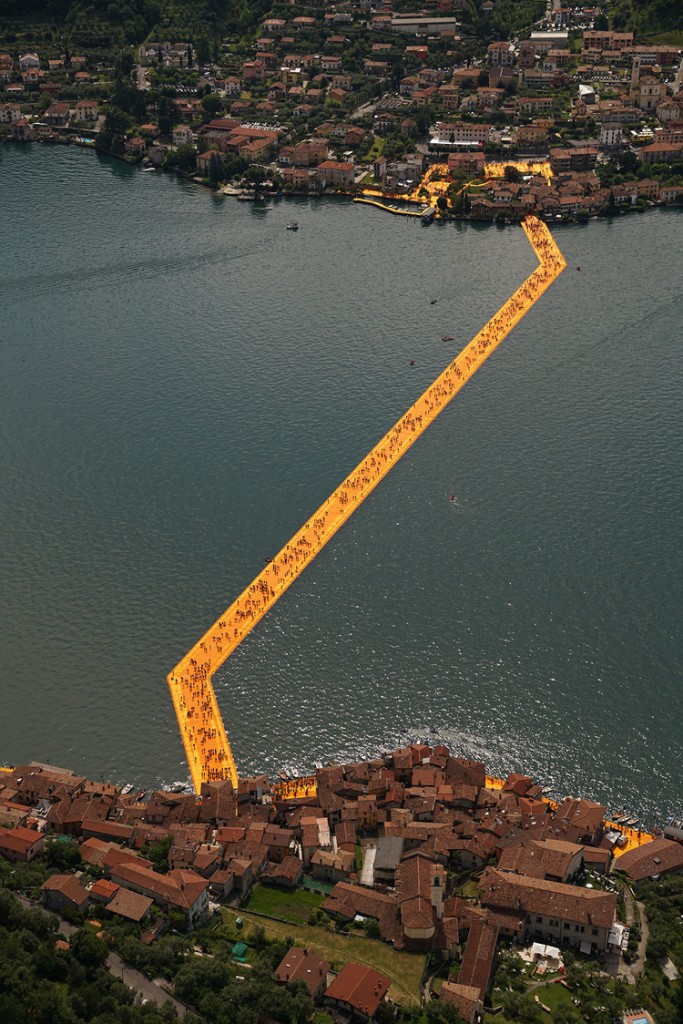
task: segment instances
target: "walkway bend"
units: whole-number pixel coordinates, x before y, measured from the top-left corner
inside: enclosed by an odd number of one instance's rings
[[[546,225],[531,215],[521,224],[538,258],[538,267],[348,476],[173,669],[167,677],[195,790],[199,792],[203,782],[229,778],[236,789],[238,774],[212,684],[212,676],[374,488],[407,451],[565,268],[566,263]],[[315,794],[315,777],[283,783],[276,794],[283,798]]]

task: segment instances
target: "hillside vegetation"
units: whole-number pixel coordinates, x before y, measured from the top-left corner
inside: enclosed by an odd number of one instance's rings
[[[138,43],[149,37],[177,39],[217,38],[226,34],[237,35],[249,33],[272,5],[270,0],[88,0],[0,0],[0,20],[6,40],[8,32],[30,40],[32,31],[36,32],[36,41],[43,37],[46,30],[77,43],[107,46]]]
[[[683,3],[679,0],[616,0],[610,7],[610,27],[618,31],[631,30],[639,37],[645,37],[659,33],[671,33],[683,30]]]

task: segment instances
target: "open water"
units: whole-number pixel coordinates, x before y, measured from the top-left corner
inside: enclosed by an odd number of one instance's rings
[[[0,147],[0,759],[12,764],[38,757],[99,777],[150,785],[187,777],[164,675],[523,279],[536,262],[520,228],[421,225],[342,201],[280,200],[268,212],[77,149]],[[438,736],[499,771],[526,770],[561,791],[591,796],[655,821],[682,808],[683,719],[682,556],[683,363],[680,212],[656,212],[557,231],[569,268],[222,669],[216,687],[238,766],[245,772],[362,753],[416,734]]]

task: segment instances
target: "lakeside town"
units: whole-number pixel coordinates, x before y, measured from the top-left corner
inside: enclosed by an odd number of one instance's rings
[[[192,794],[184,785],[149,792],[82,777],[68,769],[34,761],[0,772],[0,1021],[72,1024],[186,1020],[233,1024],[462,1024],[531,1022],[677,1024],[683,1017],[683,821],[645,832],[634,817],[582,797],[554,797],[540,782],[519,773],[493,779],[482,762],[456,755],[439,742],[418,741],[352,763],[319,765],[312,776],[253,777],[206,777]],[[0,43],[0,136],[7,142],[79,146],[145,167],[173,172],[233,197],[264,204],[273,195],[347,195],[395,214],[441,219],[581,221],[658,204],[680,206],[683,190],[683,64],[676,43],[650,40],[602,24],[602,10],[554,9],[504,40],[487,41],[486,24],[497,16],[494,2],[477,3],[477,45],[472,44],[471,9],[441,0],[426,13],[365,6],[300,7],[287,4],[268,11],[252,34],[169,43],[156,33],[113,55],[94,29],[77,51],[51,28]],[[199,718],[187,732],[219,749],[212,723]],[[326,51],[343,63],[321,70]],[[447,109],[444,87],[456,90]],[[186,693],[179,707],[190,717]],[[329,31],[343,42],[328,46]]]
[[[502,1020],[632,1020],[668,1022],[666,997],[651,997],[649,1010],[641,1005],[655,974],[677,981],[683,962],[683,932],[678,908],[683,904],[683,823],[647,835],[615,825],[602,805],[585,798],[550,799],[532,778],[513,772],[505,781],[489,777],[484,763],[452,755],[447,747],[419,742],[359,763],[316,767],[314,796],[304,796],[297,778],[271,783],[265,775],[205,782],[198,796],[181,790],[143,792],[78,776],[69,770],[35,762],[1,771],[0,783],[0,882],[58,915],[56,947],[66,953],[78,928],[97,938],[105,949],[136,959],[174,933],[189,936],[182,956],[212,958],[219,938],[233,970],[242,978],[270,939],[282,955],[270,972],[276,985],[293,987],[300,983],[330,1021],[390,1021],[411,1005],[432,1006],[449,1021],[480,1022],[499,1012]],[[652,895],[672,883],[672,937],[648,920]],[[158,990],[160,1003],[175,992],[170,982]],[[639,1017],[623,1016],[632,1004],[636,991]],[[39,866],[43,872],[29,878],[17,872]],[[515,1015],[528,1005],[540,1016]],[[596,998],[609,1016],[595,1015]]]
[[[487,20],[496,26],[494,2],[483,1],[474,24],[465,0],[441,0],[424,10],[402,10],[400,4],[275,5],[247,37],[168,41],[162,35],[108,57],[93,31],[80,52],[70,51],[54,33],[30,50],[11,47],[0,37],[0,138],[22,142],[72,142],[154,168],[170,169],[231,195],[263,202],[272,194],[351,194],[397,213],[412,204],[431,216],[507,221],[533,214],[547,220],[585,220],[592,216],[683,202],[683,42],[651,42],[607,27],[609,8],[561,7],[556,0],[526,30],[487,43]]]

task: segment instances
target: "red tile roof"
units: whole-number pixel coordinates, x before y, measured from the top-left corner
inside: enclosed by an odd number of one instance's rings
[[[278,980],[283,983],[304,982],[311,994],[315,994],[330,968],[329,963],[319,958],[313,951],[300,947],[292,947],[285,956],[276,970]]]
[[[491,907],[553,916],[576,923],[609,929],[614,921],[616,906],[616,897],[613,893],[567,885],[562,883],[516,875],[488,867],[480,880],[481,903]]]
[[[326,997],[347,1004],[368,1018],[374,1017],[390,987],[391,982],[373,969],[349,962],[343,969],[327,990]]]
[[[106,907],[108,911],[138,923],[149,910],[153,904],[153,900],[146,896],[129,890],[124,887],[117,887],[117,891]]]
[[[83,906],[87,901],[89,897],[88,893],[79,883],[73,875],[63,874],[55,874],[48,879],[42,884],[41,889],[50,892],[58,892],[79,907]]]
[[[636,881],[649,877],[678,871],[683,869],[683,845],[664,838],[658,838],[641,846],[624,853],[618,860],[618,868],[627,873],[632,880]]]

